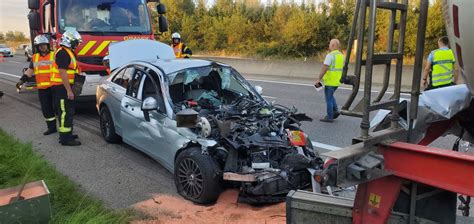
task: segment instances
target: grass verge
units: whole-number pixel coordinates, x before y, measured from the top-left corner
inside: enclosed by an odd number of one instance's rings
[[[40,180],[45,181],[51,193],[52,213],[53,211],[52,223],[127,223],[135,218],[135,214],[133,210],[116,211],[112,211],[105,208],[100,201],[86,195],[80,191],[76,184],[60,173],[52,166],[47,163],[44,159],[33,152],[31,144],[25,144],[20,142],[0,129],[0,189],[20,185],[23,181],[30,182]]]

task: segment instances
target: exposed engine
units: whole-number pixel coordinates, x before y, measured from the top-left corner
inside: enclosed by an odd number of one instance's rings
[[[197,124],[191,129],[201,137],[212,139],[218,142],[217,146],[208,150],[210,155],[213,155],[220,165],[223,172],[223,179],[234,183],[241,183],[240,201],[253,204],[278,202],[284,200],[287,193],[292,189],[299,189],[311,187],[311,175],[308,169],[320,170],[322,161],[314,150],[308,137],[299,129],[300,121],[312,121],[305,114],[297,114],[295,108],[289,108],[279,105],[270,105],[262,100],[256,100],[244,96],[236,98],[233,102],[226,104],[203,98],[197,102],[188,100],[179,104],[174,108],[187,109],[191,108],[198,112]]]

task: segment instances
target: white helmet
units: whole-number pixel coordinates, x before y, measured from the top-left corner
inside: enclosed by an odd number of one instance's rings
[[[39,46],[37,45],[45,44],[49,45],[50,43],[48,38],[44,35],[39,35],[35,37],[34,40],[34,46]]]
[[[176,33],[173,33],[171,37],[173,38],[171,39],[181,39],[181,37],[179,33],[175,32]]]
[[[75,30],[68,29],[70,30],[66,30],[62,36],[61,39],[60,45],[74,49],[82,42],[82,38],[80,34]]]

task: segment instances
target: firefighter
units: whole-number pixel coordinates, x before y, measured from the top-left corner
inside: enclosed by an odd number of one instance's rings
[[[78,66],[74,50],[82,41],[80,34],[74,30],[68,30],[61,36],[60,45],[55,54],[55,62],[54,64],[57,69],[51,76],[52,90],[54,101],[54,105],[57,111],[59,122],[59,132],[60,136],[59,139],[61,144],[65,146],[75,146],[82,145],[80,141],[76,140],[77,136],[72,134],[73,126],[73,118],[75,99],[78,92],[74,91],[75,87],[73,87],[81,69]]]
[[[182,43],[180,34],[176,32],[172,34],[172,43],[171,47],[173,48],[176,58],[190,58],[191,54],[192,56],[192,51],[183,43]]]
[[[37,35],[34,40],[35,53],[32,57],[32,61],[31,61],[28,69],[24,71],[23,77],[31,77],[35,74],[36,81],[36,85],[38,90],[38,94],[41,107],[42,113],[46,121],[47,126],[47,130],[42,135],[48,135],[57,132],[55,111],[53,108],[53,97],[51,89],[51,74],[55,71],[54,62],[54,52],[51,50],[49,38],[44,35]],[[18,83],[17,86],[18,89]]]
[[[423,84],[426,90],[434,89],[453,85],[456,83],[458,75],[458,71],[453,51],[449,47],[449,41],[448,37],[444,36],[438,39],[438,45],[439,49],[433,51],[429,54],[426,66],[424,71],[423,78]]]
[[[111,72],[110,67],[109,60],[109,56],[107,55],[103,58],[102,63],[104,67],[105,65],[106,69],[107,75],[110,75]]]
[[[329,45],[329,49],[331,52],[327,54],[320,72],[319,78],[316,80],[315,85],[319,85],[323,78],[326,104],[327,108],[327,115],[323,118],[319,121],[326,122],[333,122],[340,114],[337,107],[336,100],[334,96],[335,92],[340,85],[340,81],[342,76],[342,72],[345,59],[344,55],[340,51],[340,43],[338,39],[332,39]]]

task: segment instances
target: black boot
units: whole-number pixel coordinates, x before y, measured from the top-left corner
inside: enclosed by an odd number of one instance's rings
[[[46,135],[44,136],[49,135],[57,132],[57,130],[55,129],[50,129],[48,128],[44,133],[43,131],[43,135]]]
[[[57,132],[56,122],[55,118],[54,120],[48,121],[46,121],[47,126],[47,130],[42,134],[44,135],[49,135]]]
[[[70,133],[60,133],[60,139],[59,143],[64,146],[77,146],[81,145],[81,142],[74,139],[73,135],[69,132]]]

